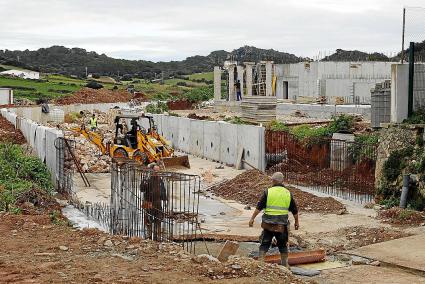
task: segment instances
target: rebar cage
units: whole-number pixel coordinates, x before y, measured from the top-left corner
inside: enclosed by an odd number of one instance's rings
[[[292,135],[286,132],[266,130],[266,148],[267,170],[270,173],[276,171],[281,171],[284,175],[286,184],[304,188],[311,189],[342,198],[355,201],[359,203],[365,203],[373,200],[375,193],[375,172],[377,151],[376,150],[377,146],[333,139],[316,139],[309,142],[302,142]]]
[[[198,225],[198,213],[200,182],[200,176],[171,172],[152,171],[133,162],[120,163],[113,162],[111,172],[111,233],[135,236],[162,242],[168,242],[173,241],[180,242],[187,251],[194,252],[195,245],[192,241],[197,231]]]

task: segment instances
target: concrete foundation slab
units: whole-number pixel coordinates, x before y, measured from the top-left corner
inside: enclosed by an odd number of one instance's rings
[[[366,246],[350,251],[352,254],[380,261],[386,263],[398,266],[425,272],[425,234],[422,234],[413,236],[394,240]]]

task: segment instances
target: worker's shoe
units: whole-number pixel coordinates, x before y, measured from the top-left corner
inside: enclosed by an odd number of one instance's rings
[[[259,256],[258,260],[262,263],[266,262],[265,261],[265,258],[266,252],[262,251],[259,251]]]
[[[281,253],[281,265],[284,266],[289,269],[288,258],[288,253]]]

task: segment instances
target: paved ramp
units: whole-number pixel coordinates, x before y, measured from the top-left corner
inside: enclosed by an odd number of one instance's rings
[[[349,253],[360,256],[403,267],[425,272],[425,234],[408,237],[394,240],[366,246],[350,251]]]

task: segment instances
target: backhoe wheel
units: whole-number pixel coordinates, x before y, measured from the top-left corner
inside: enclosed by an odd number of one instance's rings
[[[136,151],[133,155],[133,160],[134,160],[144,165],[146,165],[148,162],[148,158],[147,154],[138,150],[139,151]]]
[[[113,153],[113,157],[116,158],[128,158],[128,154],[125,150],[121,148],[117,148]]]

